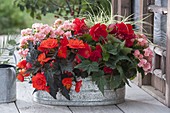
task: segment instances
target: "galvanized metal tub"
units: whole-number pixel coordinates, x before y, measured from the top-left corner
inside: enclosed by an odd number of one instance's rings
[[[0,103],[9,102],[17,101],[16,100],[16,74],[15,67],[11,65],[3,64],[4,65],[0,65]]]
[[[57,99],[53,99],[47,92],[43,91],[38,91],[34,93],[34,97],[33,100],[41,104],[56,105],[73,106],[90,106],[103,105],[118,104],[124,102],[125,94],[125,87],[117,89],[118,90],[111,90],[106,87],[104,93],[104,95],[102,94],[95,83],[91,81],[91,78],[85,78],[87,79],[83,79],[83,84],[79,93],[77,93],[73,90],[76,88],[72,87],[72,88],[70,91],[70,100],[67,100],[61,93],[57,93]]]

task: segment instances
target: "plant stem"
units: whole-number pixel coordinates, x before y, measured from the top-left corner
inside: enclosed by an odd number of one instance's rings
[[[70,4],[68,0],[65,0],[70,11],[70,15],[71,14],[73,10],[71,8]]]
[[[80,12],[82,8],[82,2],[83,1],[79,0],[79,6],[78,10],[77,17],[79,17]]]

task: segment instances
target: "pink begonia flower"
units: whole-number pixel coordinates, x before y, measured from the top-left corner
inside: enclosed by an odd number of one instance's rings
[[[134,55],[136,58],[141,59],[143,58],[143,56],[140,52],[139,50],[135,50]]]
[[[31,35],[32,33],[32,29],[28,28],[26,29],[21,30],[21,35],[24,36]]]
[[[152,63],[152,58],[154,58],[150,56],[150,57],[147,58],[148,62]]]
[[[144,67],[144,66],[147,62],[147,60],[145,59],[141,59],[139,63],[138,64],[139,67]]]
[[[56,19],[58,20],[55,20],[54,25],[54,27],[57,27],[63,23],[64,22],[60,19]]]
[[[20,46],[23,46],[28,43],[28,39],[29,40],[34,42],[35,41],[35,37],[33,36],[26,35],[28,36],[23,36],[20,41]]]
[[[27,56],[29,49],[25,49],[25,50],[20,49],[18,52],[18,54],[19,54],[23,57],[25,58]]]
[[[38,30],[36,31],[40,31],[42,26],[44,25],[41,23],[34,23],[32,26],[32,28]]]
[[[144,52],[144,56],[149,57],[153,57],[153,53],[151,49],[149,47],[143,50]]]
[[[44,25],[41,29],[40,33],[41,32],[43,34],[48,35],[52,30],[52,28],[46,25]]]
[[[147,37],[143,34],[139,35],[138,33],[137,37],[139,37],[137,39],[138,43],[137,44],[141,46],[147,46],[148,44]]]
[[[64,33],[63,36],[63,37],[66,36],[67,38],[72,37],[71,31],[68,31]]]
[[[137,59],[140,54],[140,51],[139,50],[135,50],[134,55]]]
[[[151,65],[148,61],[143,67],[143,70],[146,72],[150,70],[151,69]]]
[[[69,30],[74,30],[74,25],[75,24],[71,23],[69,25]]]
[[[55,38],[56,36],[55,32],[53,31],[51,31],[50,34],[49,38]]]
[[[36,41],[41,41],[47,36],[45,34],[39,33],[35,33],[35,35],[34,36]]]
[[[143,34],[141,34],[142,38],[147,39],[147,37]]]
[[[55,34],[59,36],[63,35],[64,33],[64,32],[61,28],[57,28],[59,29],[55,30]]]
[[[138,58],[141,59],[144,57],[142,54],[139,54]]]
[[[64,21],[63,25],[62,26],[63,30],[73,30],[73,26],[74,24],[69,21]]]
[[[138,39],[136,40],[138,40],[138,44],[141,46],[144,46],[148,44],[148,41],[146,39],[140,38]]]

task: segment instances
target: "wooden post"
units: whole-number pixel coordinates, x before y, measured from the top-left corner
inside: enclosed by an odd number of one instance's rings
[[[118,15],[122,15],[123,16],[121,12],[122,12],[122,0],[118,0]],[[118,18],[119,21],[121,21],[121,18]]]
[[[131,6],[131,0],[112,0],[112,3],[113,15],[119,15],[127,17],[128,16],[131,14],[131,9],[132,11]],[[120,21],[122,19],[120,18],[116,18]]]
[[[166,56],[166,95],[165,96],[166,100],[166,104],[169,108],[170,106],[170,0],[168,0],[168,8],[167,23],[167,41]]]

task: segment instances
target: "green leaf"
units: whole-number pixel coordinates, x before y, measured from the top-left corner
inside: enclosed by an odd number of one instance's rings
[[[104,61],[108,61],[108,60],[110,56],[110,54],[106,52],[107,53],[103,52],[102,54],[103,58]]]
[[[34,90],[32,94],[32,95],[39,90],[35,89]]]
[[[41,20],[42,18],[41,19],[41,14],[37,14],[36,17],[36,19]]]
[[[111,77],[110,81],[110,85],[111,89],[116,89],[121,85],[122,79],[120,75],[115,75]]]
[[[115,47],[110,43],[106,44],[105,44],[102,49],[104,53],[105,52],[106,53],[107,52],[113,55],[117,55],[118,51],[116,47]]]
[[[132,63],[133,63],[131,59],[127,56],[117,56],[115,62],[114,62],[116,66],[118,62],[122,60],[126,60]]]
[[[46,15],[47,12],[45,4],[41,9],[41,13],[44,15]]]
[[[82,41],[84,38],[87,42],[88,43],[92,42],[93,41],[91,35],[89,34],[85,34],[81,37]]]
[[[92,81],[97,81],[100,77],[104,75],[104,72],[101,70],[97,71],[99,72],[94,72],[92,75]]]
[[[137,68],[139,72],[140,74],[141,72],[142,78],[144,78],[145,74],[144,70],[140,67],[137,67]]]
[[[114,62],[111,60],[107,61],[105,64],[106,66],[112,68],[110,69],[115,69],[115,67],[116,67]]]
[[[9,52],[9,56],[15,55],[14,54],[14,50],[12,50]]]
[[[31,11],[30,15],[33,19],[34,17],[34,11]]]
[[[85,78],[88,77],[88,73],[86,72],[81,72],[81,78]]]
[[[117,49],[115,48],[108,51],[108,52],[113,55],[117,55],[118,53]]]
[[[25,9],[23,5],[19,4],[18,5],[21,11],[24,11]]]
[[[124,78],[125,76],[123,70],[121,66],[116,66],[117,69],[120,74],[121,78]]]
[[[62,95],[69,100],[70,100],[70,97],[69,92],[64,86],[61,91]]]
[[[114,43],[120,43],[123,42],[119,39],[112,36],[114,35],[108,35],[108,39],[112,41]]]
[[[106,66],[111,68],[114,69],[116,68],[116,66],[120,61],[125,60],[130,61],[128,62],[133,63],[129,57],[127,56],[117,56],[112,58],[111,56],[110,58],[105,64]]]
[[[15,40],[9,40],[8,43],[9,44],[13,46],[15,46],[17,44]]]
[[[2,64],[8,64],[10,60],[11,59],[7,59],[7,60],[2,62]]]
[[[62,72],[63,74],[65,71],[72,72],[73,70],[73,64],[64,59],[62,60],[60,60],[59,65]]]
[[[57,83],[59,82],[56,82],[55,78],[52,76],[54,75],[52,75],[50,70],[46,70],[44,73],[44,74],[46,78],[48,86],[49,84],[50,90],[50,95],[55,99],[56,99],[56,95],[58,91]]]
[[[120,43],[119,48],[119,49],[123,49],[125,45],[125,41],[124,41]]]
[[[117,69],[120,74],[120,79],[121,77],[123,81],[129,86],[130,86],[128,81],[121,66],[117,66]]]
[[[131,87],[128,80],[126,79],[128,78],[124,78],[123,80],[125,84],[126,83],[129,87]]]
[[[32,49],[28,54],[26,57],[26,61],[32,63],[32,64],[36,61],[39,54],[39,51],[35,49]]]
[[[91,72],[97,72],[99,69],[99,64],[96,62],[92,62],[88,60],[86,60],[76,66],[74,67],[76,68],[84,70],[82,71],[87,71],[87,72],[89,76]]]
[[[125,55],[129,54],[130,52],[131,54],[132,48],[124,47],[122,50],[121,48],[121,52]]]
[[[136,77],[137,72],[136,68],[129,68],[125,74],[125,75],[127,78],[133,80],[131,79],[135,79],[133,78]]]
[[[95,83],[98,87],[99,89],[102,93],[104,96],[104,88],[107,83],[106,78],[105,80],[105,76],[103,76],[104,74],[105,73],[101,70],[98,72],[93,73],[92,77],[92,81],[95,81]]]

